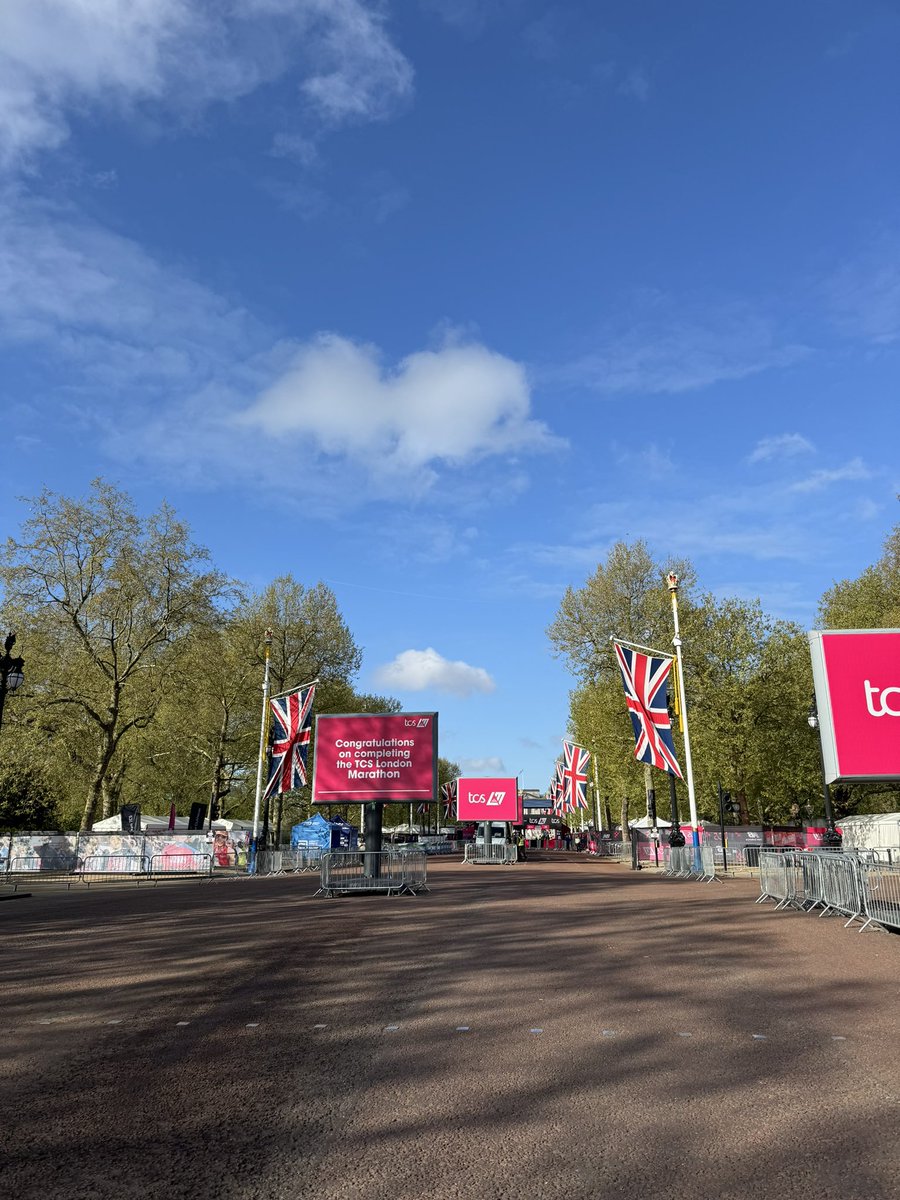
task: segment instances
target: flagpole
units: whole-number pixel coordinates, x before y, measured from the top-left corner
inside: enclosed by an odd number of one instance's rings
[[[598,832],[603,832],[602,817],[600,804],[598,780],[597,765],[597,756],[594,752],[592,765],[593,769],[593,777],[595,804],[595,813],[597,821],[596,827]]]
[[[255,867],[255,859],[259,827],[260,808],[263,782],[263,771],[266,747],[266,736],[268,721],[269,684],[270,672],[270,655],[273,632],[270,628],[265,630],[265,662],[264,679],[262,687],[263,697],[255,796],[252,831],[252,840],[253,862]]]
[[[678,576],[675,572],[671,572],[665,577],[671,597],[675,633],[673,640],[677,661],[677,693],[681,702],[679,713],[683,729],[685,752],[686,778],[688,794],[693,847],[699,847],[699,835],[688,721],[688,707],[684,684],[683,665],[677,595],[679,583]]]

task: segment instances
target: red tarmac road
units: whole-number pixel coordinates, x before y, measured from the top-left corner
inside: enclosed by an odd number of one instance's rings
[[[753,906],[757,885],[740,879],[712,885],[670,881],[575,858],[496,868],[429,862],[431,893],[414,898],[313,899],[315,876],[33,893],[32,898],[0,904],[4,985],[2,1194],[15,1200],[37,1197],[182,1197],[425,1200],[579,1200],[587,1197],[755,1200],[879,1200],[900,1194],[900,1043],[896,1013],[900,983],[900,936],[844,930],[841,921]]]

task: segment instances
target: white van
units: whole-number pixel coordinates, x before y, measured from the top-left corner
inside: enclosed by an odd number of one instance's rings
[[[476,845],[484,845],[485,835],[485,826],[489,826],[490,830],[490,845],[501,845],[508,844],[509,840],[508,824],[501,822],[482,822],[477,825],[475,840]]]

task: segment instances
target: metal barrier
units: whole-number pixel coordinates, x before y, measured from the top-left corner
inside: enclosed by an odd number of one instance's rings
[[[123,879],[131,880],[142,875],[145,867],[145,860],[142,855],[128,854],[119,854],[115,855],[87,855],[74,874],[87,884],[99,881],[113,882]]]
[[[900,865],[860,863],[859,867],[866,920],[860,931],[864,930],[872,923],[900,930]]]
[[[496,865],[510,865],[517,862],[517,846],[510,844],[494,844],[487,846],[471,843],[466,846],[463,860],[464,864],[477,865],[491,864]]]
[[[301,847],[283,850],[283,870],[292,873],[299,873],[316,871],[320,869],[323,851],[321,847]]]
[[[664,866],[664,874],[670,878],[691,879],[703,882],[712,882],[717,879],[715,865],[714,847],[710,845],[675,847],[662,844],[659,849]]]
[[[148,875],[155,878],[177,876],[183,877],[188,876],[201,878],[211,878],[213,869],[213,859],[211,854],[201,854],[187,853],[185,854],[160,854],[151,856],[148,867]]]
[[[780,908],[791,902],[792,890],[788,877],[788,856],[785,852],[765,849],[759,851],[759,870],[760,894],[755,903],[762,903],[769,899],[776,900],[776,908]]]
[[[626,843],[609,841],[599,841],[596,853],[596,857],[604,857],[619,860],[623,859],[626,847]]]
[[[75,879],[70,868],[56,864],[50,866],[39,855],[19,855],[7,860],[6,870],[2,873],[2,881],[17,890],[19,882],[33,883],[38,879],[42,882],[66,882],[68,888]]]
[[[412,894],[428,890],[426,857],[424,851],[419,849],[399,852],[393,850],[377,852],[357,851],[330,851],[322,855],[320,887],[316,894],[328,897],[355,892],[383,892],[389,895]]]
[[[42,864],[42,860],[37,856],[17,856],[9,861],[8,872],[9,874],[32,872],[40,872]]]
[[[755,903],[776,899],[776,910],[791,907],[807,913],[821,907],[820,917],[836,913],[846,917],[845,928],[862,919],[861,932],[871,925],[900,929],[900,865],[870,861],[855,852],[823,849],[811,851],[760,851],[760,895]]]

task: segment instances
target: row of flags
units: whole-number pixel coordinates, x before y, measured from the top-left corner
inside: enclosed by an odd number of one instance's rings
[[[614,645],[635,738],[635,758],[681,779],[682,775],[676,755],[668,706],[668,682],[673,659],[646,652],[617,640]],[[265,798],[301,787],[307,782],[307,760],[310,741],[315,684],[311,684],[270,700],[271,732]],[[554,813],[563,814],[588,809],[587,791],[589,751],[575,742],[563,741],[563,762],[557,762],[549,793]],[[441,786],[444,820],[452,819],[456,802],[456,780],[451,780]]]
[[[455,819],[455,814],[457,795],[457,781],[453,779],[440,786],[440,793],[443,806],[443,819],[447,821]],[[426,815],[429,805],[423,802],[418,805],[416,810],[419,815]]]
[[[668,706],[668,682],[673,662],[670,657],[656,655],[615,640],[614,647],[623,682],[627,710],[631,719],[635,740],[635,759],[682,779],[682,774],[676,755]],[[563,815],[588,808],[587,790],[589,751],[575,742],[563,741],[563,760],[557,762],[548,792],[554,814]]]
[[[574,742],[563,741],[563,761],[556,764],[555,774],[550,786],[550,796],[554,812],[560,815],[588,808],[587,794],[588,768],[590,753],[583,747]]]

